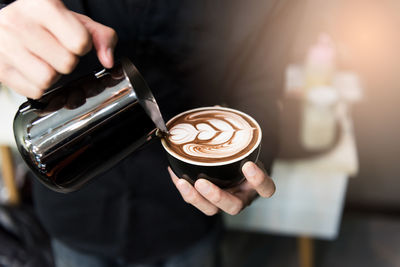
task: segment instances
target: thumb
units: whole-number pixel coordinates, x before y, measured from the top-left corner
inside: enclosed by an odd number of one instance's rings
[[[93,44],[96,50],[98,59],[105,68],[111,68],[114,63],[114,49],[118,40],[116,32],[111,28],[101,24],[84,15],[78,14],[79,13],[74,13],[80,21],[87,29],[91,35]]]

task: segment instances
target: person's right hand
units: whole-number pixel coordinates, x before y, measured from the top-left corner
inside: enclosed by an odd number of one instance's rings
[[[114,30],[96,22],[86,16],[68,10],[60,0],[19,0],[0,10],[0,82],[13,89],[17,92],[28,97],[36,99],[40,97],[46,89],[56,82],[60,75],[72,72],[81,56],[89,52],[94,45],[98,58],[104,67],[110,68],[114,65],[113,50],[117,41],[117,36]]]

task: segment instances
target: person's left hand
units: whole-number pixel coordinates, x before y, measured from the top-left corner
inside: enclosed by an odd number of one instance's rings
[[[169,166],[168,170],[173,182],[179,191],[185,202],[189,203],[207,215],[211,216],[216,214],[221,210],[231,215],[236,215],[253,201],[258,195],[267,198],[271,197],[275,191],[275,184],[265,171],[252,162],[246,162],[243,166],[242,170],[245,175],[245,181],[239,185],[235,187],[223,190],[209,181],[204,179],[198,179],[193,186],[187,180],[178,178]]]

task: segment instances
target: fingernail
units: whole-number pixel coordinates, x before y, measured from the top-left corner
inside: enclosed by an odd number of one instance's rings
[[[204,180],[198,180],[196,183],[196,190],[197,188],[200,192],[200,193],[204,194],[208,194],[210,192],[211,188],[209,184]]]
[[[179,186],[181,193],[185,195],[189,194],[190,190],[190,187],[188,183],[184,180],[180,179],[178,182],[180,185]]]
[[[110,66],[112,67],[113,63],[113,50],[112,48],[108,48],[106,52],[107,56],[107,60],[108,60]]]
[[[254,177],[256,175],[256,171],[257,171],[254,163],[250,162],[246,162],[248,163],[245,163],[243,167],[243,171],[246,176]]]

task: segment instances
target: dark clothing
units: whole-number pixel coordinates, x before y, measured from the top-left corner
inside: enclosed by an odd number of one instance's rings
[[[298,16],[296,4],[287,5],[285,1],[226,1],[132,0],[118,1],[96,0],[64,0],[68,8],[86,14],[95,20],[116,29],[119,38],[115,57],[128,56],[143,74],[154,94],[166,120],[180,112],[195,107],[222,104],[245,112],[253,116],[261,125],[263,131],[262,154],[261,160],[269,168],[277,148],[278,110],[277,101],[282,88],[283,72]],[[34,189],[35,202],[39,216],[45,227],[52,236],[74,248],[91,253],[99,253],[107,257],[123,257],[132,262],[155,261],[176,253],[203,236],[218,224],[219,216],[209,217],[184,202],[171,181],[167,172],[168,164],[160,143],[156,142],[135,153],[79,191],[65,195],[53,192],[36,182]],[[73,76],[93,71],[98,63],[93,52],[82,59]]]
[[[194,242],[189,246],[185,246],[182,250],[175,254],[169,255],[169,257],[160,261],[145,263],[137,263],[127,262],[120,258],[105,258],[101,255],[86,253],[84,251],[76,250],[54,239],[52,243],[52,248],[55,260],[56,267],[69,267],[73,266],[96,267],[221,267],[218,245],[219,246],[220,233],[217,228],[216,231],[211,231],[204,236],[198,241]]]

